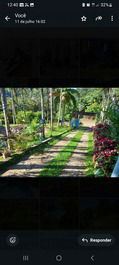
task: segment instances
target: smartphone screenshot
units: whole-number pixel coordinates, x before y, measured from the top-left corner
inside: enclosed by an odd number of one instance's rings
[[[0,265],[6,265],[10,263],[20,265],[24,264],[35,265],[62,265],[119,264],[119,183],[118,179],[119,175],[119,41],[118,34],[119,26],[118,1],[89,1],[85,0],[63,1],[46,0],[36,1],[14,1],[0,0],[0,21],[0,137]]]

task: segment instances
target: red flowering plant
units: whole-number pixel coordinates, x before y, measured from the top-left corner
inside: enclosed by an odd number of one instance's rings
[[[109,129],[110,129],[108,125],[98,124],[93,128],[94,134],[94,155],[93,159],[95,163],[95,175],[97,176],[101,176],[105,177],[109,176],[112,171],[113,168],[116,161],[117,155],[118,155],[116,147],[117,147],[117,141],[113,140],[106,136],[107,133],[109,133]]]
[[[117,155],[117,150],[115,149],[113,150],[107,149],[104,150],[98,153],[96,153],[96,157],[97,167],[101,168],[103,173],[105,177],[109,176],[113,169],[114,165],[116,161],[117,156],[118,154]]]
[[[110,132],[110,126],[106,124],[97,124],[97,125],[93,127],[93,131],[94,137],[95,138],[98,140],[98,139],[102,139],[103,136],[106,136],[104,137],[108,136],[108,135]]]

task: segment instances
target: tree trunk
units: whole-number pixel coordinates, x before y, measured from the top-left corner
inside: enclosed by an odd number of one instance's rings
[[[61,118],[61,114],[62,100],[62,88],[60,88],[60,97],[59,110],[58,122],[58,126],[59,126],[60,118]]]
[[[12,114],[13,120],[13,124],[16,124],[16,115],[15,106],[14,97],[13,90],[11,88],[11,92],[12,106]]]
[[[49,99],[49,88],[47,88],[47,121],[49,124],[50,116],[50,112]]]
[[[100,119],[103,124],[105,121],[105,112],[107,109],[109,105],[109,92],[110,88],[105,88],[103,89],[102,100],[102,110],[100,115]]]
[[[62,119],[61,124],[63,127],[64,122],[65,112],[65,104],[63,104],[62,111]]]
[[[26,115],[25,104],[25,100],[24,89],[21,89],[21,94],[23,105],[23,109],[25,120],[25,124],[26,122]]]
[[[3,111],[4,115],[5,125],[6,134],[7,138],[10,137],[11,132],[10,131],[9,120],[8,119],[7,106],[6,93],[5,88],[1,88],[1,98]],[[8,138],[7,143],[9,150],[10,148],[10,143]]]
[[[51,120],[50,118],[51,131],[51,135],[52,137],[53,125],[53,101],[52,88],[50,88],[50,116]]]
[[[41,88],[41,110],[42,120],[44,121],[44,97],[43,88]],[[45,138],[45,130],[44,123],[42,125],[42,137]]]

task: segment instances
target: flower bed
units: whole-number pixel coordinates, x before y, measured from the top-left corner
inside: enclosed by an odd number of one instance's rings
[[[110,177],[111,174],[113,169],[118,155],[117,150],[117,141],[114,140],[109,137],[109,132],[111,128],[110,129],[109,125],[103,124],[99,124],[94,127],[93,126],[94,140],[94,154],[93,158],[94,164],[95,170],[94,168],[94,173],[96,177]]]

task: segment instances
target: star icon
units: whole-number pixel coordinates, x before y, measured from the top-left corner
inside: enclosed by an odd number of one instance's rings
[[[82,22],[86,22],[87,21],[87,17],[86,16],[82,16],[81,19]]]

